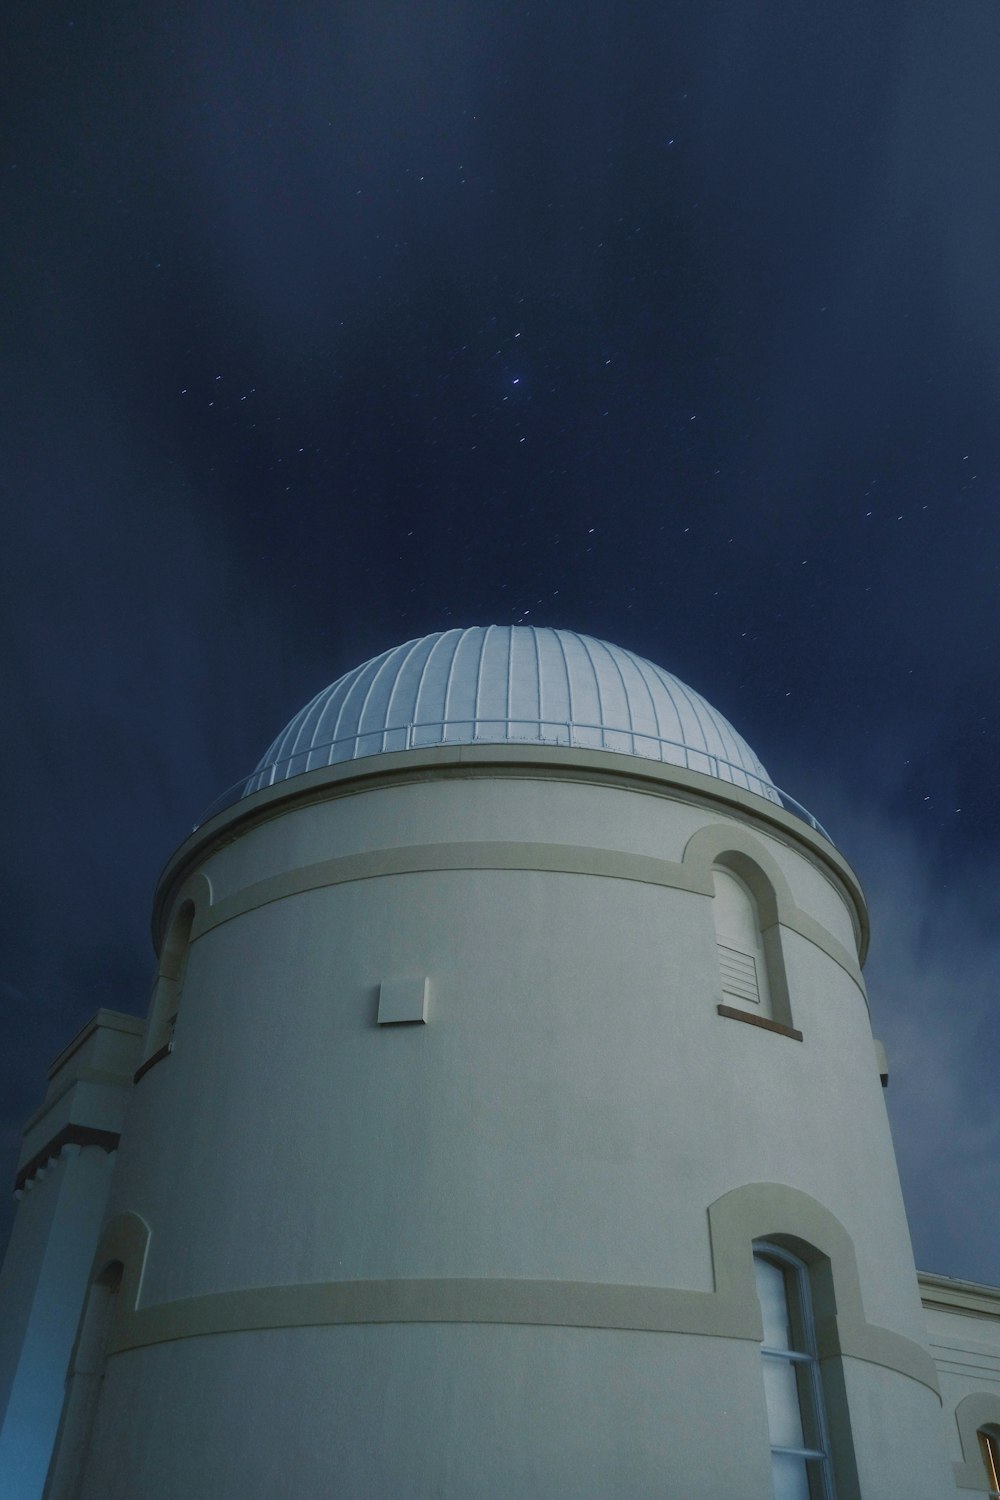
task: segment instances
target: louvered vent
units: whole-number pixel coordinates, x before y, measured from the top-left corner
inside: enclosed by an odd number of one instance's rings
[[[718,949],[722,980],[723,993],[740,1001],[760,1004],[760,994],[756,961],[754,955],[718,943]]]

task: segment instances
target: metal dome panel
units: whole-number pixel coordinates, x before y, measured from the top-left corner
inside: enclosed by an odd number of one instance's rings
[[[760,761],[731,724],[697,693],[669,673],[629,651],[572,631],[526,626],[493,626],[448,630],[404,643],[357,667],[315,696],[276,738],[246,784],[242,795],[321,767],[381,753],[446,744],[501,743],[549,744],[618,752],[686,767],[747,789],[776,802],[782,800]]]

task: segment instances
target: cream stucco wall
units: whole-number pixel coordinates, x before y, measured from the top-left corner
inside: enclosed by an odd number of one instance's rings
[[[940,1497],[949,1478],[937,1440],[938,1407],[858,962],[865,920],[853,877],[829,845],[777,808],[689,773],[622,766],[620,757],[536,750],[530,756],[412,753],[368,782],[364,766],[313,779],[310,797],[262,794],[191,841],[164,875],[159,926],[193,900],[192,939],[172,1050],[140,1077],[115,1177],[105,1255],[131,1260],[132,1290],[119,1309],[84,1497],[259,1496],[287,1493],[454,1495],[766,1495],[769,1469],[749,1248],[754,1235],[787,1234],[832,1260],[836,1296],[820,1320],[821,1355],[851,1403],[854,1457],[841,1473],[839,1495]],[[758,866],[774,907],[796,1036],[723,1017],[712,913],[711,859],[730,849]],[[428,978],[428,1024],[379,1028],[376,997],[383,980]]]

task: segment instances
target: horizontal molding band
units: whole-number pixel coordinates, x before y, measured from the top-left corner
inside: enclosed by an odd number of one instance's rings
[[[762,826],[802,852],[842,891],[852,909],[861,963],[868,947],[868,914],[856,876],[837,848],[799,817],[753,793],[703,773],[606,750],[594,751],[563,747],[506,743],[502,744],[446,745],[379,754],[318,769],[251,794],[197,828],[173,855],[159,881],[154,909],[155,943],[159,946],[166,917],[179,889],[211,852],[251,828],[289,811],[357,792],[456,779],[504,779],[544,781],[611,787],[632,793],[692,802],[754,829]]]
[[[412,1323],[453,1323],[518,1324],[710,1335],[758,1340],[754,1322],[741,1307],[710,1292],[679,1291],[640,1286],[565,1281],[485,1278],[421,1278],[348,1281],[241,1289],[140,1308],[128,1318],[111,1345],[111,1352],[189,1337],[240,1331],[330,1325]]]
[[[219,925],[276,901],[337,884],[392,876],[455,871],[530,871],[625,880],[708,896],[713,894],[702,873],[688,864],[597,847],[522,841],[472,841],[411,845],[334,858],[285,872],[248,886],[198,912],[192,934],[194,940]],[[780,911],[781,926],[810,941],[841,967],[865,996],[860,970],[850,953],[815,920],[797,909]]]
[[[322,1326],[421,1323],[450,1323],[548,1326],[720,1337],[760,1343],[758,1306],[714,1292],[685,1291],[644,1286],[569,1281],[480,1278],[360,1280],[240,1289],[143,1307],[119,1317],[108,1350],[114,1354],[171,1341],[227,1333]],[[828,1318],[820,1329],[820,1357],[847,1356],[875,1363],[937,1389],[933,1362],[923,1349],[900,1335],[869,1325],[847,1328]]]
[[[649,856],[630,855],[601,848],[560,844],[502,841],[471,841],[403,846],[338,857],[288,871],[246,887],[214,904],[198,921],[193,936],[267,903],[328,886],[389,876],[456,871],[532,871],[620,879],[698,892],[702,890],[694,872],[684,866]]]
[[[818,1319],[816,1329],[818,1352],[821,1360],[842,1357],[852,1358],[893,1370],[927,1386],[939,1395],[937,1368],[931,1355],[924,1347],[900,1334],[868,1323],[853,1323],[834,1317]]]

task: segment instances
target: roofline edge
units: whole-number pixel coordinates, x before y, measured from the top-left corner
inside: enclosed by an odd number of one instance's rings
[[[268,786],[230,805],[192,831],[167,860],[156,883],[152,916],[153,945],[158,952],[166,918],[179,886],[213,849],[289,809],[389,784],[436,779],[442,775],[536,775],[623,785],[655,794],[681,793],[702,803],[723,805],[763,822],[820,861],[846,895],[855,928],[859,964],[865,964],[870,934],[867,907],[860,881],[848,861],[828,838],[812,829],[802,818],[764,797],[702,772],[614,751],[559,746],[498,744],[455,744],[381,753],[316,769]]]

